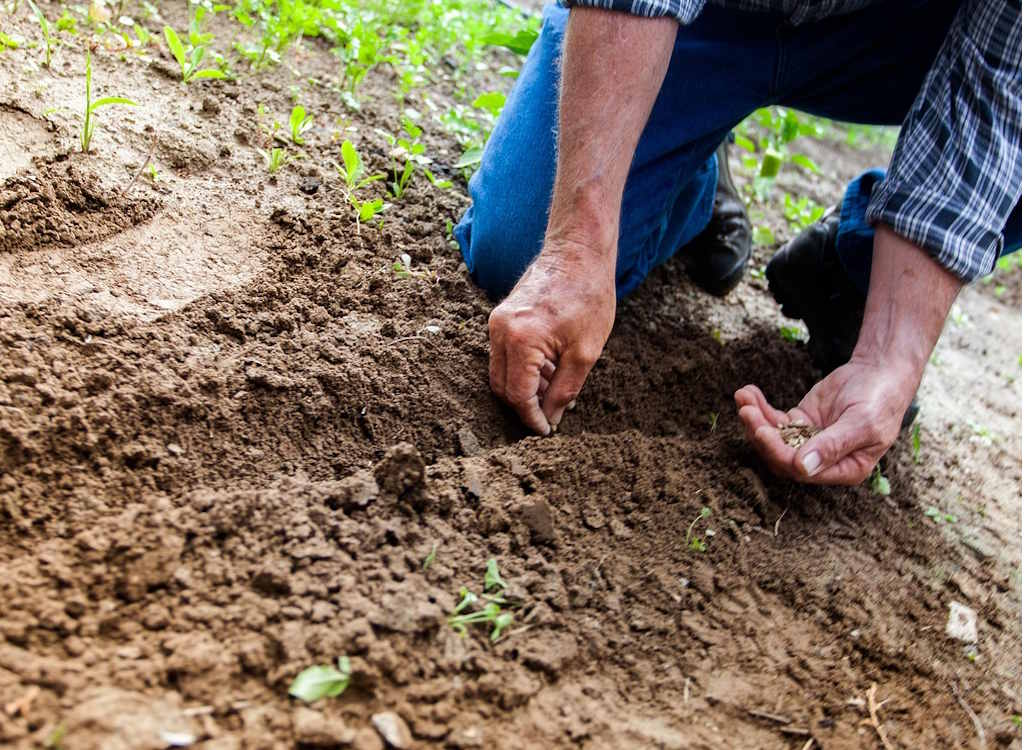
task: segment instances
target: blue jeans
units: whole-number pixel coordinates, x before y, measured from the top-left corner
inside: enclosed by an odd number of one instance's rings
[[[710,220],[718,173],[714,151],[729,131],[757,107],[778,104],[834,119],[874,124],[901,124],[951,23],[958,0],[895,0],[852,14],[794,27],[772,14],[740,13],[709,4],[693,24],[679,27],[670,67],[637,148],[624,188],[616,276],[618,296],[631,292],[650,272],[693,239]],[[551,4],[545,8],[542,33],[531,50],[486,147],[481,164],[468,186],[473,203],[454,230],[472,279],[495,299],[507,294],[542,247],[556,164],[557,110],[560,55],[569,12]],[[857,284],[866,291],[874,232],[864,221],[865,196],[882,172],[871,171],[853,181],[844,200],[839,248],[844,266]],[[1007,237],[1003,250],[1020,247],[1020,205],[1009,225],[1017,238]]]

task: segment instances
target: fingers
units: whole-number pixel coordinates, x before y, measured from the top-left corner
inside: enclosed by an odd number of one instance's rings
[[[490,334],[491,346],[489,368],[490,384],[493,392],[516,411],[520,419],[528,428],[541,435],[550,435],[551,428],[540,406],[540,398],[549,386],[550,380],[541,372],[553,372],[553,365],[538,349],[525,345],[506,335],[505,324],[493,311],[490,320]]]
[[[737,407],[741,412],[744,406],[753,406],[759,411],[765,421],[776,427],[780,424],[789,424],[791,420],[789,415],[771,406],[761,390],[755,385],[746,385],[735,393],[734,397]]]
[[[793,467],[798,479],[819,483],[855,485],[866,479],[875,463],[888,446],[877,427],[857,410],[851,409],[842,413],[834,423],[807,441],[796,454]]]
[[[545,415],[548,421],[552,426],[557,427],[560,423],[565,410],[578,396],[593,365],[596,360],[576,351],[570,351],[561,357],[552,377],[550,386],[545,395],[542,406]]]

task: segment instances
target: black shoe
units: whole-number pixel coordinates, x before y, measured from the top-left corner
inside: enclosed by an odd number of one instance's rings
[[[865,297],[848,278],[840,263],[836,248],[836,242],[840,218],[837,211],[830,209],[819,221],[811,225],[775,253],[765,270],[770,290],[786,317],[804,320],[810,334],[808,349],[813,364],[826,375],[848,362],[853,352],[863,320]],[[917,417],[919,405],[915,395],[903,418],[902,427],[907,428]]]
[[[682,253],[689,274],[696,284],[708,293],[718,296],[723,296],[736,287],[742,278],[751,255],[752,237],[752,227],[729,170],[727,151],[727,141],[723,141],[717,151],[719,176],[712,215],[708,226],[686,246]]]

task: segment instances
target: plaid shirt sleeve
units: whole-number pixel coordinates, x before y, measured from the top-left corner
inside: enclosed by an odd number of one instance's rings
[[[867,209],[868,222],[881,222],[930,253],[944,267],[969,282],[991,271],[1001,250],[1003,228],[1021,196],[1021,4],[1013,0],[971,0],[962,4],[944,43],[902,127],[886,179],[876,186]],[[885,96],[883,83],[878,94]]]
[[[706,0],[557,0],[562,7],[592,7],[621,12],[644,17],[669,17],[674,18],[682,24],[688,24],[694,21],[700,14],[706,4]]]

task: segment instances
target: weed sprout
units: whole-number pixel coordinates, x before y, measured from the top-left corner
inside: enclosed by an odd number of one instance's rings
[[[91,97],[92,70],[91,63],[91,53],[87,49],[86,56],[85,94],[83,123],[80,137],[81,147],[83,152],[89,151],[96,124],[94,116],[95,111],[102,107],[113,105],[138,106],[135,102],[123,97],[114,96],[106,97],[93,101]]]

